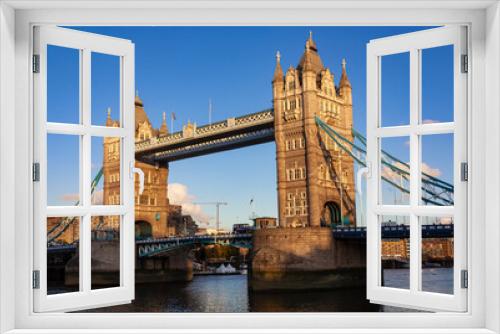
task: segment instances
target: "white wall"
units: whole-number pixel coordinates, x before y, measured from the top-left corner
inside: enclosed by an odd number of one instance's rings
[[[499,310],[500,306],[499,272],[500,254],[500,142],[500,19],[500,7],[498,3],[488,8],[487,12],[485,49],[486,53],[485,63],[486,73],[486,83],[485,88],[486,100],[486,166],[485,170],[486,182],[486,193],[485,212],[488,229],[486,236],[486,284],[489,288],[486,292],[486,327],[496,332],[500,332],[500,315],[490,310]],[[496,266],[487,265],[494,261],[498,261]]]
[[[9,255],[6,260],[3,254],[13,254],[14,240],[12,233],[13,229],[7,230],[7,224],[14,224],[14,200],[13,191],[15,184],[14,152],[15,146],[14,139],[14,124],[15,120],[14,105],[14,82],[9,81],[14,75],[14,32],[15,14],[13,9],[3,3],[0,3],[0,154],[1,158],[0,173],[0,254],[2,254],[0,264],[0,273],[2,277],[0,281],[0,322],[0,333],[14,328],[14,257]]]

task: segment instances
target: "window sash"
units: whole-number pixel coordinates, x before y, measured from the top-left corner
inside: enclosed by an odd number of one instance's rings
[[[133,176],[130,172],[134,158],[133,148],[134,142],[134,99],[133,45],[130,41],[56,27],[41,26],[34,29],[34,52],[40,56],[40,72],[34,75],[34,131],[35,135],[34,160],[39,162],[41,175],[39,182],[34,183],[34,270],[40,270],[40,289],[34,289],[34,312],[78,310],[128,302],[134,297],[134,257],[135,253],[134,234]],[[80,217],[79,236],[79,291],[52,295],[47,295],[47,228],[46,218],[53,217]],[[80,124],[71,124],[47,122],[47,45],[52,45],[79,50],[79,104]],[[62,134],[79,136],[79,180],[80,206],[47,206],[47,138],[48,134]],[[91,217],[98,215],[120,215],[120,287],[91,290]],[[91,52],[97,52],[120,57],[120,111],[121,127],[117,128],[91,125]],[[92,205],[91,200],[91,141],[92,137],[119,137],[121,141],[120,154],[120,205]]]
[[[466,134],[467,104],[467,76],[461,72],[461,55],[466,53],[466,28],[459,26],[449,26],[374,40],[367,45],[367,135],[368,141],[367,160],[373,167],[367,185],[367,296],[372,302],[390,305],[428,310],[467,311],[467,290],[461,288],[461,270],[467,270],[467,184],[460,180],[460,162],[467,162],[467,138]],[[450,295],[421,291],[421,249],[422,241],[419,220],[421,216],[448,216],[454,216],[454,294]],[[446,45],[454,45],[454,122],[427,124],[421,124],[421,104],[420,100],[421,82],[421,50]],[[421,144],[419,136],[427,134],[445,134],[454,133],[454,206],[428,206],[420,205],[421,189]],[[410,217],[410,288],[406,290],[381,286],[381,236],[379,219],[380,215],[404,215]],[[410,62],[410,124],[405,126],[381,127],[381,56],[409,52]],[[410,137],[410,205],[381,205],[381,183],[380,166],[381,138],[405,136]]]
[[[104,333],[109,333],[101,328],[137,329],[133,332],[141,332],[146,328],[189,327],[198,321],[203,323],[204,328],[220,328],[221,321],[235,332],[242,327],[266,327],[272,332],[273,328],[300,327],[305,334],[315,328],[351,328],[364,328],[368,332],[378,332],[377,327],[398,328],[400,332],[409,332],[418,327],[429,333],[439,332],[454,333],[457,328],[473,328],[476,332],[485,331],[484,317],[496,319],[499,308],[484,308],[484,284],[490,288],[496,281],[496,233],[485,235],[485,229],[495,228],[497,219],[484,220],[486,216],[496,217],[495,210],[486,210],[482,203],[486,193],[492,201],[497,196],[494,184],[486,185],[481,177],[485,165],[481,156],[484,145],[492,151],[496,149],[497,136],[486,142],[482,136],[471,138],[468,144],[474,154],[474,168],[469,170],[474,181],[471,185],[471,213],[475,218],[470,240],[475,270],[470,282],[472,289],[469,313],[416,313],[394,314],[387,313],[371,314],[308,314],[306,318],[292,314],[277,314],[272,316],[255,314],[214,315],[128,314],[64,314],[58,317],[51,314],[31,314],[31,272],[32,250],[25,251],[32,237],[32,198],[30,169],[32,141],[30,123],[32,112],[31,100],[30,33],[29,26],[34,22],[49,22],[80,25],[84,22],[91,25],[122,25],[127,26],[141,24],[158,25],[203,24],[211,25],[258,24],[276,25],[281,23],[299,25],[321,22],[332,24],[366,25],[368,16],[370,25],[405,25],[421,24],[438,26],[445,22],[469,22],[472,27],[470,43],[473,55],[469,57],[474,67],[470,91],[472,109],[470,127],[473,133],[482,133],[494,129],[496,122],[484,124],[484,116],[492,117],[496,100],[486,96],[482,88],[485,82],[497,88],[496,72],[480,70],[487,66],[496,66],[498,55],[494,48],[489,47],[499,34],[495,29],[486,31],[482,28],[485,22],[498,23],[497,17],[486,18],[483,4],[464,4],[439,2],[442,9],[425,7],[420,4],[418,10],[396,8],[386,9],[383,4],[375,2],[368,8],[345,9],[345,4],[330,4],[334,9],[325,20],[324,12],[306,4],[308,15],[304,20],[303,8],[283,10],[264,8],[259,4],[252,5],[253,10],[221,7],[218,12],[229,11],[231,15],[219,16],[210,11],[177,9],[167,5],[158,8],[146,8],[146,4],[136,4],[142,8],[140,23],[137,18],[137,9],[125,9],[119,4],[113,4],[113,9],[96,8],[102,4],[85,4],[85,13],[79,8],[70,9],[52,6],[50,10],[40,10],[48,1],[41,1],[22,7],[29,10],[12,11],[12,2],[0,9],[9,9],[11,39],[0,39],[2,56],[7,55],[2,64],[2,78],[13,82],[16,74],[16,116],[22,119],[14,125],[14,85],[0,86],[7,112],[1,114],[12,122],[3,122],[6,135],[13,137],[16,130],[16,158],[13,150],[6,152],[7,158],[3,162],[16,160],[16,224],[2,224],[2,237],[7,241],[16,230],[16,242],[3,242],[1,258],[4,266],[8,268],[2,276],[6,289],[2,288],[2,298],[15,307],[1,309],[6,328],[29,328],[66,329],[73,332],[72,328],[89,329]],[[14,201],[5,196],[3,200],[2,216],[14,217]],[[2,163],[4,177],[14,179],[14,171]],[[489,279],[485,282],[483,261],[489,261]],[[12,67],[14,56],[26,60],[16,63],[15,71],[5,71]],[[494,247],[491,252],[484,253],[484,241]],[[14,318],[14,311],[17,319],[16,324],[8,325],[8,319]],[[489,157],[486,162],[494,169],[496,165]],[[14,290],[9,290],[15,277],[17,283]],[[16,253],[16,261],[10,259],[10,253]],[[10,147],[11,143],[5,140],[2,147]],[[377,15],[373,15],[374,8],[378,8]],[[262,18],[263,11],[270,15]]]

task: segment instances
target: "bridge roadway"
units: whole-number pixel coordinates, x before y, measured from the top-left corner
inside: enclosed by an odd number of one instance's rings
[[[138,257],[149,257],[187,246],[197,245],[220,244],[229,245],[242,248],[252,248],[252,233],[245,234],[227,234],[215,236],[211,235],[207,236],[177,237],[171,237],[156,239],[135,240],[138,253]],[[449,238],[453,237],[454,229],[454,224],[435,224],[431,225],[422,225],[422,238]],[[335,239],[366,239],[366,227],[337,227],[332,230]],[[382,239],[394,239],[409,238],[410,234],[410,227],[407,225],[386,225],[382,227]],[[76,250],[76,245],[55,245],[48,248],[48,252],[67,252]]]
[[[135,143],[135,155],[137,160],[148,162],[167,162],[204,155],[210,153],[224,151],[262,143],[274,141],[274,114],[272,109],[267,109],[262,111],[239,117],[231,118],[218,122],[198,127],[194,124],[184,126],[183,130],[169,134],[140,141]]]

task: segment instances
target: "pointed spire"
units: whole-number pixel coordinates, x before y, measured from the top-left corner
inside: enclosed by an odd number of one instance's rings
[[[164,135],[168,134],[168,129],[166,119],[166,112],[163,112],[162,117],[162,122],[161,126],[159,130],[160,135]]]
[[[279,51],[277,51],[276,56],[276,65],[274,74],[273,78],[273,82],[280,80],[282,81],[283,79],[283,71],[280,63],[281,57],[281,55]]]
[[[351,87],[350,81],[349,80],[347,76],[346,69],[346,61],[344,57],[342,60],[342,71],[339,87]]]
[[[106,126],[112,126],[113,124],[113,122],[111,118],[111,107],[108,107],[107,109],[107,113]]]
[[[306,42],[306,50],[309,50],[318,51],[317,48],[316,44],[313,39],[312,36],[312,31],[309,31],[309,37]]]
[[[305,50],[297,67],[299,72],[306,71],[313,71],[317,73],[324,69],[324,67],[318,52],[317,46],[312,37],[312,31],[310,31],[309,36],[305,44]]]
[[[140,97],[139,96],[139,92],[140,91],[136,90],[135,101],[135,105],[137,106],[141,106],[142,108],[143,104],[143,103]]]
[[[309,42],[307,42],[306,45],[306,50],[301,60],[301,64],[299,64],[299,66],[302,65],[303,72],[304,71],[314,71],[314,68],[311,54],[308,44],[309,46]]]

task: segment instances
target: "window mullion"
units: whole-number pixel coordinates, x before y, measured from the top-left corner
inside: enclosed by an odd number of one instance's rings
[[[81,175],[82,202],[85,213],[83,217],[80,233],[80,284],[82,291],[86,292],[91,290],[91,215],[90,213],[91,199],[91,135],[87,132],[91,122],[91,51],[85,48],[82,53],[81,82],[81,96],[82,122],[83,126],[87,131],[82,137],[82,156],[80,168]]]
[[[420,283],[420,244],[419,219],[415,212],[419,204],[420,192],[420,140],[417,131],[419,121],[420,87],[419,50],[413,48],[410,52],[410,126],[411,130],[410,137],[410,225],[410,290],[414,292],[418,291]]]
[[[83,192],[82,197],[82,203],[85,208],[89,208],[91,204],[91,182],[90,184],[91,176],[91,137],[88,131],[91,121],[91,51],[84,49],[82,56],[82,74],[80,78],[81,82],[81,98],[82,122],[85,132],[82,137],[83,142],[82,147],[82,156],[80,169],[82,170],[81,177],[81,188]]]

